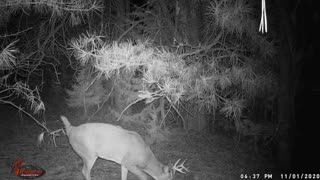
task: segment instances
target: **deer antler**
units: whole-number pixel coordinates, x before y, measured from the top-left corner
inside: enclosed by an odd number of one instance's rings
[[[171,169],[173,170],[173,174],[175,174],[176,170],[177,171],[184,174],[190,171],[184,166],[184,164],[187,159],[185,159],[179,166],[178,163],[179,163],[181,159],[177,160],[176,162]]]

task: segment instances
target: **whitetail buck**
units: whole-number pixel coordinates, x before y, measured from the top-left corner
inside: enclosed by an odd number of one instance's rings
[[[163,164],[159,161],[157,159],[149,147],[138,133],[126,130],[118,126],[102,123],[87,123],[76,127],[71,125],[67,118],[61,115],[61,119],[65,126],[67,135],[70,143],[75,152],[83,159],[83,165],[82,172],[86,180],[91,180],[90,172],[97,158],[99,157],[104,159],[113,161],[121,165],[121,180],[127,180],[127,175],[129,171],[136,175],[141,180],[147,180],[147,173],[156,180],[172,180],[173,174],[177,171],[181,173],[185,173],[189,170],[183,166],[185,161],[178,165],[179,159],[172,168]]]

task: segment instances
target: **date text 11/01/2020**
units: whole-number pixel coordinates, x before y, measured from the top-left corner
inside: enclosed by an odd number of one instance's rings
[[[258,173],[249,174],[244,173],[240,174],[240,179],[269,179],[278,178],[280,177],[282,179],[320,179],[320,174],[300,173],[283,173],[275,175],[274,175],[271,173],[266,173],[262,174]],[[278,177],[275,177],[276,176]]]

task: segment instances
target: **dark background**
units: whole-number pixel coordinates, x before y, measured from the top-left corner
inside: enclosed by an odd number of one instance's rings
[[[309,0],[305,1],[301,1],[301,5],[299,7],[296,15],[297,19],[296,40],[298,48],[303,49],[302,70],[302,74],[300,84],[300,90],[296,98],[296,123],[297,130],[296,137],[296,142],[294,146],[294,156],[293,161],[295,169],[306,171],[310,170],[319,173],[320,163],[319,155],[320,151],[320,141],[319,137],[320,129],[320,118],[319,114],[320,110],[319,102],[320,102],[319,64],[319,41],[318,43],[319,35],[319,9],[315,1]]]

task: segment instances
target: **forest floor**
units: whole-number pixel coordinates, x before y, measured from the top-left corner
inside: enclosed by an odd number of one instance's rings
[[[244,175],[250,175],[259,174],[261,179],[267,173],[271,173],[273,168],[273,163],[270,153],[256,153],[251,147],[251,145],[245,142],[236,143],[232,137],[222,133],[218,134],[208,135],[192,132],[184,132],[181,130],[174,130],[168,139],[159,143],[152,144],[151,148],[158,159],[164,163],[174,162],[179,159],[187,159],[185,164],[191,172],[184,174],[176,174],[174,179],[179,180],[202,180],[247,179],[240,176]],[[37,147],[37,137],[43,130],[35,124],[33,120],[24,116],[21,120],[18,115],[16,109],[2,104],[0,107],[0,173],[0,179],[21,179],[12,172],[12,165],[17,159],[22,158],[23,165],[32,165],[40,167],[46,171],[44,175],[37,179],[50,180],[80,180],[84,179],[81,173],[82,166],[82,162],[80,158],[72,149],[68,141],[67,136],[63,135],[56,137],[57,148],[47,135],[44,142],[41,147]],[[91,172],[92,180],[121,180],[120,166],[114,162],[98,159],[95,164]],[[51,130],[62,128],[63,126],[59,119],[60,114],[47,115],[47,125]],[[133,174],[129,173],[128,178],[130,180],[138,179]],[[76,120],[70,116],[70,112],[68,117],[73,125]]]

